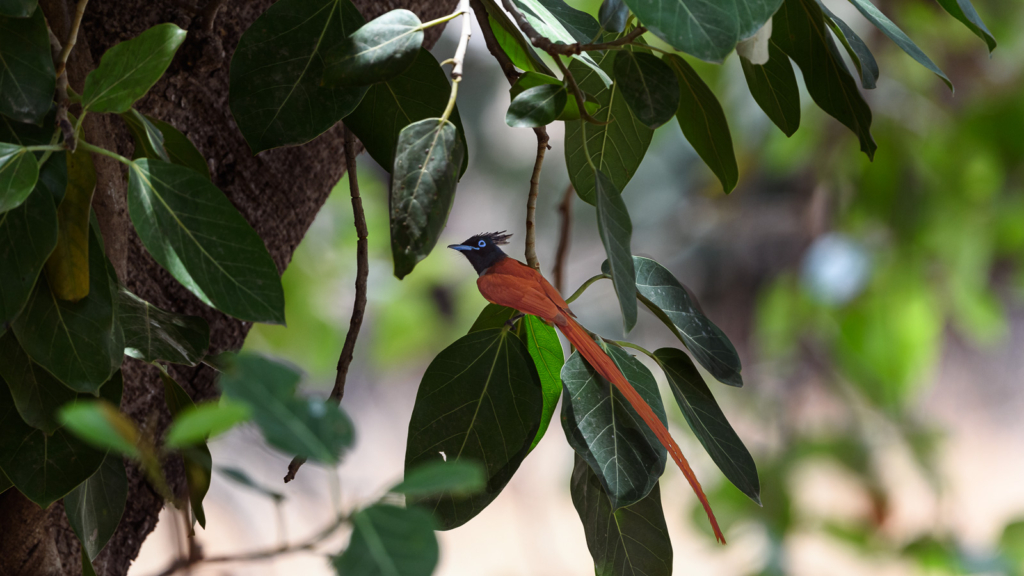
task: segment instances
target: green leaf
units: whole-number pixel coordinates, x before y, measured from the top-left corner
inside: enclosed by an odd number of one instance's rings
[[[739,20],[739,40],[747,39],[755,35],[758,30],[763,27],[778,9],[783,0],[736,0],[736,5],[737,13]]]
[[[583,135],[585,130],[590,156],[596,167],[609,177],[617,190],[623,191],[642,161],[651,142],[654,131],[637,119],[623,97],[618,83],[606,88],[597,75],[574,61],[569,67],[581,90],[594,96],[601,108],[591,116],[604,125],[585,124],[581,121],[566,122],[565,135],[565,157],[570,180],[580,198],[589,203],[596,205],[594,170],[588,162],[583,147]],[[598,56],[598,62],[605,71],[612,71],[614,58],[620,51],[610,50]],[[615,37],[604,37],[608,40]]]
[[[56,130],[55,122],[56,116],[56,104],[52,104],[44,116],[41,124],[30,123],[14,121],[4,116],[0,116],[0,141],[25,146],[49,144]]]
[[[51,373],[72,390],[94,394],[123,362],[123,343],[117,322],[113,291],[108,278],[105,257],[95,231],[89,237],[89,295],[76,302],[61,300],[53,296],[45,276],[40,277],[23,311],[12,323],[12,329],[22,347],[31,359]]]
[[[862,14],[866,18],[916,61],[942,79],[952,92],[953,86],[950,80],[914,42],[896,25],[868,0],[849,0]]]
[[[56,418],[56,412],[59,407],[75,399],[78,395],[39,366],[31,362],[18,343],[13,333],[8,332],[0,336],[0,375],[7,382],[16,407],[24,422],[49,434],[53,433],[60,425]]]
[[[87,75],[82,96],[82,107],[91,112],[127,112],[136,101],[143,97],[165,72],[186,35],[186,31],[171,23],[163,23],[152,27],[130,40],[116,44],[104,53],[97,68]]]
[[[543,84],[543,85],[527,89],[513,98],[505,117],[505,123],[511,127],[523,127],[532,128],[544,126],[556,120],[566,107],[567,99],[567,93],[563,86],[551,84]]]
[[[485,470],[482,464],[468,460],[450,462],[440,461],[429,462],[412,470],[407,472],[404,480],[389,490],[389,492],[405,494],[408,498],[419,498],[431,496],[439,496],[447,492],[455,496],[466,496],[481,491],[485,488],[486,480]]]
[[[388,80],[409,68],[421,50],[424,36],[419,18],[412,12],[402,9],[396,9],[387,12],[362,26],[325,54],[323,83],[328,86],[361,86]]]
[[[996,48],[997,43],[994,37],[988,29],[969,0],[936,0],[949,14],[969,28],[972,32],[984,41],[989,49],[990,53]]]
[[[525,339],[528,351],[533,360],[539,376],[543,395],[543,406],[539,428],[530,447],[531,452],[544,436],[561,395],[562,389],[560,375],[564,362],[564,352],[554,328],[536,316],[526,315],[523,319],[521,333]]]
[[[684,344],[698,362],[714,377],[724,384],[738,387],[742,386],[741,365],[737,352],[725,334],[703,314],[695,298],[667,269],[651,259],[634,256],[637,296]],[[602,271],[608,266],[603,263]]]
[[[354,433],[351,421],[336,405],[314,398],[305,399],[296,396],[296,387],[300,377],[298,373],[283,365],[255,355],[238,355],[222,375],[219,384],[224,393],[232,399],[246,404],[251,408],[253,419],[261,429],[268,443],[286,452],[330,464],[337,463],[345,450],[353,443]]]
[[[808,92],[819,107],[845,125],[859,137],[861,150],[871,159],[877,147],[870,133],[871,111],[860,93],[824,23],[823,13],[814,0],[786,0],[773,18],[773,32],[772,41],[784,52],[797,63],[803,73]]]
[[[120,521],[125,508],[128,492],[128,483],[123,459],[119,454],[108,453],[100,467],[90,478],[68,493],[64,500],[64,508],[70,525],[82,544],[83,550],[89,560],[94,560],[113,535]]]
[[[158,119],[146,116],[149,121],[160,131],[163,137],[164,147],[172,163],[187,167],[201,174],[209,180],[210,176],[209,168],[206,159],[185,135],[169,124]]]
[[[495,0],[482,0],[484,6],[488,15],[488,22],[500,47],[516,67],[528,72],[536,72],[548,75],[553,75],[553,73],[540,57],[529,42],[524,37],[502,8],[498,6]]]
[[[16,18],[26,18],[32,15],[37,5],[37,0],[0,0],[0,16]]]
[[[413,64],[403,73],[385,82],[371,86],[359,107],[344,122],[360,140],[369,154],[381,167],[390,172],[393,168],[396,148],[401,131],[406,127],[421,120],[440,117],[447,106],[451,88],[447,76],[434,57],[426,49],[421,49]],[[458,128],[459,144],[463,152],[463,162],[460,174],[466,170],[468,157],[465,134],[457,106],[449,119]]]
[[[396,149],[390,200],[391,242],[396,276],[401,279],[411,272],[416,264],[431,252],[444,227],[453,202],[464,151],[459,142],[456,126],[451,122],[432,117],[407,126],[400,133]]]
[[[566,44],[587,43],[600,36],[600,25],[591,15],[568,6],[563,0],[511,0],[538,33],[553,42]],[[573,57],[573,62],[578,61],[592,70],[606,87],[611,86],[612,80],[608,74],[590,54],[585,52]]]
[[[322,133],[356,109],[367,90],[363,87],[333,88],[321,85],[324,69],[323,56],[364,23],[362,16],[349,0],[281,0],[271,5],[243,34],[232,58],[230,73],[229,103],[235,121],[254,154],[271,148],[308,142]]]
[[[93,446],[103,450],[113,450],[129,457],[138,458],[140,454],[138,447],[140,433],[136,425],[113,405],[105,400],[77,401],[64,407],[58,413],[58,419],[70,431]]]
[[[525,345],[505,329],[489,329],[468,334],[445,349],[429,365],[420,384],[410,421],[404,468],[409,471],[428,463],[441,461],[454,462],[466,460],[481,462],[486,466],[487,485],[485,490],[472,496],[458,498],[448,494],[419,501],[432,511],[441,528],[447,530],[464,524],[493,501],[511,478],[529,451],[538,429],[543,407],[543,398],[538,374]]]
[[[0,270],[4,270],[0,277],[0,326],[5,326],[19,314],[32,293],[34,285],[48,257],[57,243],[57,213],[49,191],[45,189],[44,174],[55,172],[59,165],[54,157],[44,165],[35,193],[30,195],[18,208],[0,214]],[[58,172],[55,177],[61,176]]]
[[[271,490],[255,482],[241,469],[230,467],[218,467],[217,470],[232,480],[242,485],[250,488],[278,502],[282,501],[285,497],[281,493]]]
[[[596,576],[644,575],[649,576],[670,576],[672,572],[672,548],[662,508],[659,485],[655,484],[646,496],[634,504],[616,509],[605,493],[599,478],[580,456],[576,454],[570,489],[572,500],[582,522],[589,550],[594,560]]]
[[[132,158],[139,158],[143,157],[167,162],[171,161],[165,148],[163,134],[149,118],[133,108],[120,115],[134,138],[136,147]]]
[[[512,318],[517,312],[515,309],[490,303],[485,306],[467,333],[471,333],[494,328],[501,328],[505,326],[506,322]]]
[[[0,16],[0,114],[16,121],[40,124],[51,108],[55,87],[56,79],[46,22],[42,10],[35,10],[28,18],[13,18]]]
[[[857,35],[855,31],[833,13],[819,0],[818,4],[825,16],[825,22],[844,46],[851,60],[857,68],[861,78],[861,84],[866,89],[874,89],[879,75],[879,69],[874,57],[862,39]]]
[[[672,118],[680,104],[679,84],[671,68],[658,58],[648,53],[623,50],[614,58],[614,75],[616,84],[622,92],[623,98],[637,119],[653,129],[660,126]]]
[[[731,136],[726,117],[715,95],[688,63],[677,55],[669,54],[664,57],[679,79],[680,96],[676,118],[684,135],[705,163],[719,179],[726,194],[730,193],[735,187],[738,181],[738,170]]]
[[[680,350],[672,348],[661,348],[653,354],[665,373],[670,387],[689,426],[718,467],[737,488],[760,505],[760,486],[755,463],[749,452],[726,418],[700,374],[689,357]]]
[[[439,557],[439,549],[430,514],[418,508],[404,508],[383,504],[376,504],[353,514],[351,520],[353,531],[348,547],[342,554],[332,559],[332,563],[337,573],[343,576],[357,575],[362,576],[428,576],[433,573]]]
[[[188,289],[220,310],[242,320],[284,324],[284,295],[277,269],[262,240],[226,197],[207,179],[193,170],[157,160],[139,159],[132,163],[129,176],[128,210],[133,223],[145,247],[155,259]]]
[[[763,65],[755,65],[741,57],[741,63],[750,93],[757,103],[773,123],[788,136],[792,136],[799,128],[800,118],[800,99],[799,87],[788,56],[780,49],[774,41],[769,40],[769,61]]]
[[[92,154],[81,147],[73,153],[69,151],[64,155],[68,174],[64,197],[57,209],[58,223],[58,244],[46,262],[44,273],[54,296],[62,300],[79,301],[90,293],[89,243],[91,204],[97,181]]]
[[[513,100],[525,90],[539,86],[550,85],[564,86],[561,81],[551,76],[540,73],[528,71],[521,75],[516,82],[510,89],[510,95]],[[556,120],[578,120],[580,117],[579,109],[575,97],[567,95],[566,105],[562,111],[556,118]],[[597,112],[600,107],[598,103],[588,99],[586,102],[586,110],[591,115]]]
[[[175,314],[162,310],[143,300],[121,286],[118,293],[118,314],[124,333],[126,352],[129,356],[148,362],[163,360],[168,362],[193,366],[201,360],[209,346],[209,327],[205,319],[200,317]]]
[[[630,505],[643,499],[657,483],[666,466],[667,452],[654,434],[619,391],[590,367],[578,352],[574,352],[562,369],[561,377],[565,390],[561,417],[563,429],[570,445],[595,471],[614,510]],[[662,422],[666,423],[666,416],[657,385],[652,374],[639,360],[617,347],[609,347],[609,354],[625,376]]]
[[[251,416],[249,406],[245,404],[223,401],[211,401],[194,406],[186,408],[174,418],[165,438],[165,446],[170,449],[204,443],[208,439],[227,431],[238,424],[249,420]]]
[[[602,30],[613,33],[620,33],[624,31],[629,14],[629,9],[623,0],[604,0],[600,7],[598,15],[598,20]]]
[[[635,289],[633,284],[634,270],[630,246],[632,227],[628,212],[619,192],[609,178],[598,169],[595,177],[596,187],[598,230],[611,266],[607,273],[611,275],[623,317],[625,333],[629,333],[636,324],[637,316],[637,305],[634,296]]]
[[[39,173],[39,167],[35,155],[29,152],[22,146],[0,142],[0,214],[18,207],[25,201],[36,185]]]
[[[705,61],[719,63],[732,51],[740,37],[740,23],[735,2],[745,0],[624,0],[633,12],[650,31],[673,47]]]
[[[62,427],[51,435],[25,424],[18,415],[6,385],[0,385],[0,468],[19,490],[28,498],[44,509],[64,496],[95,473],[104,460],[105,452],[93,448]],[[101,396],[115,406],[120,403],[122,388],[121,373],[117,372],[100,390]],[[88,397],[80,394],[80,400]]]
[[[212,474],[212,457],[205,442],[199,441],[181,451],[191,507],[193,512],[193,518],[205,529],[205,513],[202,502],[209,488]],[[165,401],[173,418],[177,421],[179,416],[184,412],[195,409],[195,405],[191,398],[179,384],[161,367],[160,373],[164,386]],[[223,398],[221,404],[226,402]]]

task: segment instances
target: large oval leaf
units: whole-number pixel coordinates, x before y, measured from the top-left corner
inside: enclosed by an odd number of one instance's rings
[[[115,532],[124,511],[128,490],[128,483],[123,458],[118,454],[108,453],[98,470],[87,480],[69,493],[64,500],[64,508],[70,525],[82,544],[84,553],[93,561]]]
[[[203,357],[209,345],[209,327],[205,319],[199,317],[174,314],[160,309],[136,296],[122,286],[118,293],[118,312],[124,335],[125,353],[133,357],[150,363],[159,360],[192,366],[196,365]]]
[[[538,33],[553,42],[567,44],[590,42],[600,34],[600,25],[592,16],[569,6],[562,0],[511,0]],[[578,61],[593,71],[607,88],[612,82],[610,76],[589,53],[585,52],[573,57],[573,61]]]
[[[415,60],[422,46],[424,35],[419,18],[412,12],[402,9],[396,9],[387,12],[361,27],[332,49],[326,53],[323,79],[325,86],[363,86],[387,80],[405,71]]]
[[[107,274],[106,259],[95,232],[89,236],[89,295],[77,302],[61,300],[54,296],[45,277],[40,277],[23,311],[12,323],[12,329],[22,347],[29,357],[75,391],[94,394],[122,363],[123,345],[120,328],[116,322],[116,310],[113,291]]]
[[[681,350],[670,348],[662,348],[653,353],[664,371],[673,394],[682,411],[689,426],[710,456],[730,481],[745,494],[760,505],[760,486],[755,463],[742,441],[732,428],[705,382],[689,357]]]
[[[137,144],[132,159],[144,157],[154,159],[167,161],[190,168],[210,179],[210,175],[207,161],[194,145],[186,136],[171,125],[158,119],[143,115],[133,110],[123,116]]]
[[[152,27],[133,39],[113,45],[102,57],[99,66],[86,77],[82,100],[83,109],[92,112],[107,112],[122,113],[128,111],[135,102],[144,96],[166,71],[178,48],[185,39],[186,32],[172,23],[163,23]]]
[[[873,24],[916,61],[943,80],[952,91],[953,86],[950,80],[918,46],[896,25],[868,0],[850,0],[853,5]]]
[[[625,0],[632,11],[651,32],[675,48],[705,61],[719,63],[731,52],[740,38],[739,31],[740,26],[736,3],[745,0]]]
[[[799,127],[800,117],[800,109],[799,88],[789,58],[773,41],[769,39],[769,60],[763,65],[755,65],[745,58],[740,59],[748,87],[753,98],[773,123],[788,136],[792,136]]]
[[[128,202],[129,213],[141,240],[155,260],[191,291],[220,310],[242,320],[284,324],[284,295],[277,269],[262,240],[218,188],[200,174],[185,167],[157,160],[140,159],[133,162],[130,170]]]
[[[562,86],[554,84],[543,84],[538,86],[524,90],[513,98],[505,117],[506,124],[512,127],[525,127],[532,128],[544,126],[554,121],[564,111],[568,99],[566,90]]]
[[[547,84],[560,86],[564,86],[562,81],[546,74],[528,71],[521,75],[517,81],[510,88],[510,95],[513,100],[525,90],[535,87]],[[556,117],[556,120],[578,120],[580,117],[579,109],[575,97],[568,95],[565,106],[561,113]],[[598,103],[588,98],[586,101],[586,110],[591,115],[597,112],[600,107]]]
[[[29,359],[12,333],[8,332],[0,338],[0,375],[6,381],[18,411],[24,422],[49,434],[53,433],[60,425],[56,417],[56,411],[61,406],[77,397],[76,393]]]
[[[602,30],[614,33],[620,33],[624,31],[629,14],[629,9],[623,0],[604,0],[599,8],[598,19]]]
[[[739,39],[746,39],[755,35],[766,23],[778,9],[784,0],[735,0],[739,25]]]
[[[15,209],[0,214],[0,270],[4,270],[0,277],[0,325],[6,325],[18,315],[27,301],[48,257],[57,243],[57,217],[53,199],[43,183],[44,176],[58,167],[54,158],[44,165],[40,182],[22,205]],[[55,176],[59,179],[62,175],[58,172]]]
[[[650,429],[620,393],[598,374],[575,352],[564,365],[561,376],[565,390],[562,408],[562,426],[569,443],[578,454],[583,457],[597,475],[614,510],[643,500],[657,483],[665,468],[667,452]],[[650,371],[638,360],[619,348],[610,347],[610,355],[625,376],[662,422],[666,422],[666,416],[656,382]]]
[[[232,114],[242,134],[254,153],[276,147],[307,142],[318,136],[354,110],[366,92],[366,87],[331,88],[321,85],[324,55],[362,25],[364,20],[349,0],[280,0],[272,5],[242,35],[231,61],[229,98]]]
[[[331,561],[338,574],[345,575],[382,576],[431,576],[438,560],[439,549],[432,519],[429,513],[416,507],[402,508],[386,504],[376,504],[351,515],[353,530],[349,544],[343,553]]]
[[[56,79],[46,22],[42,10],[34,10],[28,18],[16,18],[0,16],[0,114],[17,121],[40,124],[52,105]]]
[[[727,194],[734,189],[738,180],[738,170],[731,135],[725,115],[717,98],[692,67],[678,55],[671,54],[664,57],[679,79],[680,96],[676,116],[682,132],[698,154],[722,183],[723,189]]]
[[[595,181],[596,185],[597,213],[598,230],[610,264],[609,273],[612,277],[623,318],[625,334],[630,332],[637,322],[637,306],[635,297],[633,261],[630,247],[632,228],[630,217],[619,192],[609,178],[601,171],[597,169]]]
[[[19,416],[6,385],[0,385],[0,468],[12,482],[23,494],[42,508],[63,497],[73,489],[94,474],[104,460],[105,452],[95,449],[64,428],[58,429],[51,435],[25,424]],[[121,373],[117,372],[100,390],[100,396],[116,406],[120,403],[122,388]],[[79,400],[91,400],[91,396],[79,394]]]
[[[135,149],[133,153],[133,159],[143,157],[171,162],[164,144],[164,135],[149,118],[132,108],[121,116],[132,135],[135,142]]]
[[[648,53],[623,50],[616,55],[614,62],[614,72],[616,85],[621,91],[624,99],[629,106],[636,118],[651,128],[657,128],[672,118],[679,106],[680,95],[678,82],[671,68],[658,58]]]
[[[503,329],[488,329],[471,333],[461,338],[439,354],[426,370],[420,385],[410,421],[405,462],[406,472],[431,462],[469,460],[482,462],[486,468],[487,484],[484,491],[470,496],[457,496],[447,493],[420,501],[432,511],[442,530],[462,525],[481,511],[500,493],[528,453],[538,430],[543,408],[543,398],[539,377],[525,345],[514,335]]]
[[[560,397],[562,389],[560,374],[564,361],[564,354],[561,343],[554,328],[536,316],[526,315],[521,321],[521,335],[525,339],[528,351],[533,360],[540,379],[543,396],[543,408],[539,428],[531,446],[531,450],[537,445],[546,432]]]
[[[396,149],[390,201],[391,242],[396,276],[400,279],[409,274],[417,263],[428,255],[436,243],[444,227],[453,202],[463,155],[455,125],[449,121],[443,121],[438,118],[429,118],[407,126],[400,133]]]
[[[599,478],[583,458],[576,454],[570,488],[572,501],[582,522],[589,550],[594,561],[595,576],[670,576],[672,572],[672,549],[661,503],[659,487],[656,483],[646,496],[634,504],[616,509],[605,493]]]
[[[23,146],[0,142],[0,214],[18,207],[25,201],[36,185],[39,174],[39,167],[35,155],[29,152]]]

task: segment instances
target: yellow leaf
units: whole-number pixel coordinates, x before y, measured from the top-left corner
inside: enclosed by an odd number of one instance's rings
[[[67,152],[68,177],[65,197],[58,208],[59,229],[57,246],[45,264],[45,273],[51,289],[55,296],[64,300],[77,301],[87,296],[89,292],[89,224],[91,200],[96,186],[96,174],[90,152],[80,149],[73,153]]]

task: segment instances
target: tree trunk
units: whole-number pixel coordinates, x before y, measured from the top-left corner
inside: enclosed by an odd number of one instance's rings
[[[268,151],[254,157],[234,123],[228,104],[229,61],[243,31],[272,4],[272,0],[207,0],[193,10],[190,0],[92,0],[88,6],[68,69],[70,85],[81,94],[85,77],[108,48],[162,22],[173,22],[189,33],[165,76],[137,106],[138,110],[167,122],[187,135],[207,159],[214,182],[262,237],[280,271],[287,267],[293,252],[346,166],[342,152],[342,131],[338,125],[307,145]],[[122,282],[135,294],[163,309],[205,317],[211,328],[211,354],[240,348],[251,323],[239,321],[204,306],[147,255],[128,219],[125,199],[126,169],[108,158],[94,155],[98,179],[94,203],[108,254]],[[0,496],[0,574],[81,574],[79,543],[68,525],[60,501],[43,512],[13,489]],[[124,575],[153,527],[164,504],[136,466],[128,464],[129,498],[118,530],[94,564],[99,575]],[[123,369],[125,386],[121,408],[149,435],[160,438],[170,419],[156,369],[127,357]],[[353,0],[368,20],[394,8],[409,8],[425,21],[453,12],[458,0]],[[89,140],[130,157],[134,145],[124,125],[114,116],[89,115],[86,128]],[[197,402],[216,396],[213,370],[203,367],[172,367],[171,374]],[[54,33],[63,41],[67,36],[76,2],[72,0],[41,0],[40,4]],[[181,463],[167,462],[166,470],[173,490],[185,491]],[[426,47],[432,46],[442,31],[439,26],[426,31]]]

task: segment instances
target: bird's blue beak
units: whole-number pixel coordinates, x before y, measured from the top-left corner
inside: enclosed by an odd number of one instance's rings
[[[452,245],[448,245],[448,248],[459,251],[468,251],[476,249],[473,247],[460,244],[454,244]]]

